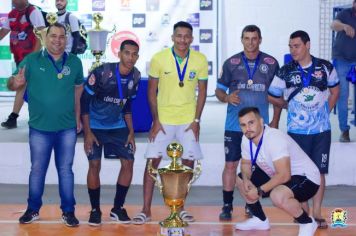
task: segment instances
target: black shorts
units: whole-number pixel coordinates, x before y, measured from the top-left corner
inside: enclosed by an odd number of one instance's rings
[[[104,147],[104,158],[111,159],[117,159],[121,158],[129,160],[134,160],[134,154],[133,147],[129,144],[126,148],[125,146],[129,132],[128,128],[121,128],[117,129],[110,129],[106,130],[102,129],[92,129],[92,131],[99,143],[99,145],[93,144],[93,152],[88,155],[88,160],[96,160],[101,159],[102,154],[102,150]]]
[[[316,184],[310,180],[305,176],[295,175],[293,175],[289,181],[283,184],[284,185],[288,187],[293,192],[294,196],[294,198],[298,200],[300,202],[304,202],[313,197],[317,192],[320,186]],[[262,169],[257,166],[256,166],[255,170],[252,174],[251,178],[251,182],[257,187],[259,187],[264,184],[270,180],[270,178]],[[263,198],[268,197],[269,197],[270,193],[270,191],[263,196],[262,195]],[[242,178],[241,172],[238,177]]]
[[[224,139],[225,156],[225,160],[226,162],[230,162],[239,161],[241,158],[241,145],[243,134],[242,132],[236,131],[229,131],[225,130]]]
[[[331,142],[331,131],[326,131],[321,133],[308,135],[288,133],[298,144],[303,150],[311,159],[316,165],[318,167],[321,174],[328,174],[329,157]]]

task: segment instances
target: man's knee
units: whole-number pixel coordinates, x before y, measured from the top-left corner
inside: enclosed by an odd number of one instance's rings
[[[93,173],[99,174],[99,173],[101,169],[101,161],[99,160],[91,160],[93,161],[89,161],[89,171]]]
[[[285,204],[286,203],[288,199],[293,198],[293,194],[291,190],[285,186],[284,185],[280,185],[273,189],[270,194],[270,198],[272,202],[274,205],[275,206],[279,208],[284,208]]]
[[[238,164],[238,161],[234,161],[232,162],[225,162],[225,168],[224,166],[225,171],[229,172],[237,174],[236,173],[237,168]]]

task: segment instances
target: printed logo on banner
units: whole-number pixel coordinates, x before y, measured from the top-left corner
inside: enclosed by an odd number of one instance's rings
[[[163,15],[161,19],[161,22],[162,26],[168,26],[170,23],[171,19],[170,15],[166,13],[166,14]]]
[[[198,13],[191,13],[193,14],[189,14],[189,16],[187,20],[187,22],[191,24],[194,27],[199,27],[200,25],[200,14]]]
[[[145,27],[146,19],[145,20],[146,15],[144,14],[133,14],[132,21],[132,27],[135,28],[143,28]]]
[[[193,45],[189,46],[194,50],[197,51],[201,50],[200,49],[199,45]]]
[[[83,24],[87,31],[88,30],[92,28],[92,14],[81,14],[79,18],[82,24]]]
[[[212,43],[213,41],[213,34],[212,29],[200,29],[200,38],[199,36],[200,43]]]
[[[114,34],[111,39],[111,50],[115,57],[118,57],[118,52],[120,51],[120,47],[121,43],[125,40],[131,40],[135,41],[139,46],[140,44],[139,38],[132,32],[130,31],[121,31]]]
[[[105,0],[92,0],[92,10],[95,11],[105,11]]]
[[[10,47],[8,46],[0,46],[0,60],[11,60],[11,54]]]
[[[121,6],[122,10],[130,10],[130,2],[132,1],[128,0],[121,0]]]
[[[213,62],[212,61],[208,61],[208,75],[212,75],[213,73]]]
[[[67,3],[67,11],[78,11],[78,0],[68,0]]]
[[[160,4],[160,0],[146,0],[146,11],[158,11],[159,9]]]
[[[213,8],[213,3],[212,1],[214,0],[200,0],[200,10],[212,10]]]
[[[6,21],[7,17],[8,14],[4,13],[0,13],[0,27],[3,27],[4,22]]]
[[[154,31],[149,31],[146,38],[146,41],[151,42],[158,41],[158,37],[156,32]]]

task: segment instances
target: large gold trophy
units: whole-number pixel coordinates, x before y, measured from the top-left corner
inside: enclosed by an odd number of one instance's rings
[[[95,28],[89,31],[89,33],[88,31],[90,48],[92,53],[95,57],[96,61],[93,64],[90,70],[91,71],[92,71],[97,67],[101,65],[100,59],[104,53],[106,48],[107,36],[109,32],[108,30],[102,29],[99,24],[103,21],[103,17],[101,13],[94,13],[93,16],[93,20],[95,23]]]
[[[48,27],[47,27],[40,30],[36,28],[34,28],[34,32],[37,38],[40,40],[42,47],[46,47],[45,42],[45,40],[47,32]],[[51,25],[52,25],[58,21],[58,17],[56,13],[50,12],[51,13],[47,13],[46,18],[47,22]]]
[[[188,224],[181,219],[179,215],[180,210],[184,205],[185,200],[192,184],[199,176],[201,172],[201,165],[198,160],[195,170],[181,164],[180,158],[183,153],[183,146],[177,143],[170,143],[167,148],[167,154],[172,160],[169,166],[156,170],[152,166],[152,159],[148,164],[148,172],[152,178],[156,181],[156,186],[158,186],[163,197],[166,205],[170,207],[171,211],[170,215],[164,220],[160,222],[161,228],[161,236],[173,235],[171,232],[174,231],[174,235],[188,235],[184,233],[184,229]],[[159,174],[159,178],[157,178],[157,174]]]

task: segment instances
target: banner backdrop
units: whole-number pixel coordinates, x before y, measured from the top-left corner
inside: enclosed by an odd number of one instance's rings
[[[208,95],[213,95],[216,86],[217,70],[216,66],[217,58],[217,4],[217,0],[68,0],[67,10],[70,11],[77,16],[89,31],[94,25],[92,18],[92,14],[96,12],[102,12],[104,19],[101,24],[102,28],[112,31],[108,36],[106,52],[101,61],[111,62],[118,60],[117,53],[121,42],[126,39],[132,39],[138,42],[140,46],[140,57],[136,65],[141,72],[143,78],[148,78],[149,61],[154,54],[164,48],[172,46],[171,36],[173,31],[173,24],[179,21],[187,21],[192,24],[194,39],[192,47],[206,55],[209,62],[209,78]],[[1,92],[6,90],[5,82],[15,68],[12,56],[9,51],[9,39],[7,35],[0,43],[0,95],[6,94],[10,92]],[[29,2],[42,8],[43,11],[50,12],[57,12],[53,0],[30,0]],[[88,49],[84,54],[80,55],[84,68],[85,76],[95,58]],[[11,9],[11,0],[3,1],[0,7],[0,28],[1,22]]]

